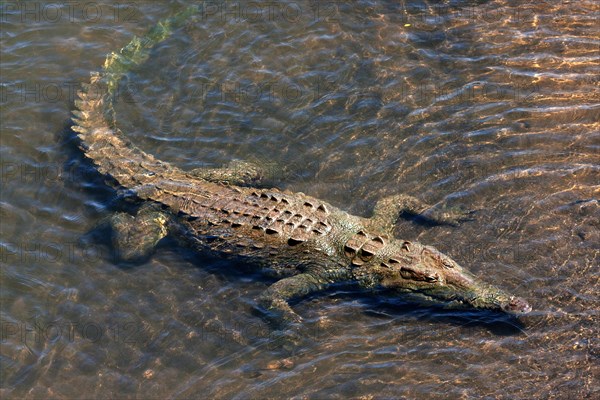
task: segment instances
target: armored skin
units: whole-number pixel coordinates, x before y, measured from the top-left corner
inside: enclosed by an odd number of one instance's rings
[[[416,293],[430,300],[446,304],[502,311],[513,314],[527,313],[532,309],[527,302],[481,281],[450,258],[432,247],[392,237],[392,230],[395,222],[402,212],[416,214],[436,223],[456,224],[466,216],[458,212],[444,213],[432,209],[410,196],[398,195],[383,199],[377,204],[371,218],[353,216],[325,202],[301,193],[249,187],[261,178],[261,167],[239,162],[220,169],[185,171],[160,160],[134,146],[116,126],[113,107],[114,93],[122,77],[147,59],[149,51],[188,21],[195,11],[193,7],[157,24],[143,39],[135,38],[119,52],[109,55],[101,72],[92,74],[90,83],[84,85],[75,104],[73,131],[78,133],[84,153],[116,188],[127,191],[143,204],[136,216],[120,213],[113,218],[114,243],[123,258],[134,259],[147,255],[158,241],[171,233],[200,251],[208,251],[239,258],[266,270],[280,279],[265,290],[258,300],[261,305],[280,321],[301,321],[288,304],[290,299],[321,290],[331,284],[339,282],[355,282],[367,289],[382,287],[402,292]]]

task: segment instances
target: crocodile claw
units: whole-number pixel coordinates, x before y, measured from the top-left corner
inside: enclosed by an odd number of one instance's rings
[[[477,209],[468,210],[458,207],[450,207],[442,210],[430,209],[420,214],[419,217],[437,224],[444,224],[453,226],[457,226],[463,222],[475,220],[474,215],[479,210]]]

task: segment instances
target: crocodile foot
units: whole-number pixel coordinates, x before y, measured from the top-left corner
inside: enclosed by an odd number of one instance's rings
[[[260,310],[277,328],[281,329],[294,324],[301,325],[302,319],[298,314],[293,311],[288,302],[293,298],[305,296],[323,289],[330,283],[334,281],[334,276],[340,273],[335,268],[327,269],[321,265],[320,269],[314,268],[310,271],[282,279],[274,283],[260,295],[257,302]]]
[[[285,299],[276,297],[269,297],[264,293],[258,300],[258,309],[275,328],[280,329],[286,328],[294,324],[299,324],[303,321],[301,316],[294,312]]]
[[[450,208],[437,209],[431,208],[417,215],[417,217],[429,222],[436,224],[444,224],[453,226],[457,226],[463,222],[476,220],[473,216],[478,210],[466,210],[459,207],[448,207]]]
[[[307,346],[307,342],[309,338],[306,327],[305,329],[302,324],[294,324],[283,330],[276,330],[272,332],[267,339],[266,345],[269,350],[276,351],[281,351],[290,354],[294,354]]]
[[[372,218],[365,218],[366,225],[375,229],[380,229],[391,233],[400,215],[404,213],[417,216],[419,218],[434,224],[443,224],[455,226],[464,221],[473,220],[472,216],[475,210],[464,210],[455,207],[451,208],[440,209],[433,207],[422,201],[414,197],[402,194],[386,197],[378,201],[374,209]]]
[[[167,225],[168,217],[163,213],[148,205],[144,205],[135,216],[125,213],[117,213],[108,219],[112,229],[112,241],[116,254],[118,260],[137,262],[150,256],[158,242],[168,234]]]

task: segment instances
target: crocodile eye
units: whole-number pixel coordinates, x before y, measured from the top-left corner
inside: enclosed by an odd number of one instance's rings
[[[443,266],[449,269],[455,268],[454,267],[454,266],[452,262],[447,260],[442,260],[442,262]]]
[[[431,283],[439,281],[439,277],[436,273],[430,272],[431,273],[426,272],[422,272],[406,267],[402,267],[400,271],[400,275],[405,279],[416,281],[426,282]]]
[[[402,267],[400,271],[401,276],[406,279],[411,280],[419,281],[423,281],[425,280],[425,276],[423,273],[419,272],[407,267]]]

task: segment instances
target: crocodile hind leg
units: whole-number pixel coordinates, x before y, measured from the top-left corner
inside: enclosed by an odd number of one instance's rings
[[[197,177],[213,182],[222,182],[234,185],[255,185],[263,182],[267,174],[266,168],[261,167],[259,164],[238,160],[234,160],[227,165],[229,166],[222,168],[199,168],[189,171],[189,173]]]
[[[417,216],[429,222],[437,224],[444,224],[456,226],[461,222],[472,219],[470,217],[473,211],[466,211],[455,208],[445,209],[441,210],[431,206],[414,197],[402,194],[398,194],[384,198],[378,201],[374,209],[373,216],[367,219],[367,225],[375,228],[382,229],[388,232],[392,232],[395,224],[401,214],[405,213]]]
[[[169,217],[152,205],[144,204],[139,210],[135,216],[125,213],[118,213],[112,216],[109,221],[112,228],[112,242],[118,258],[127,261],[138,261],[142,260],[150,255],[159,241],[167,235],[168,231],[167,226]]]

